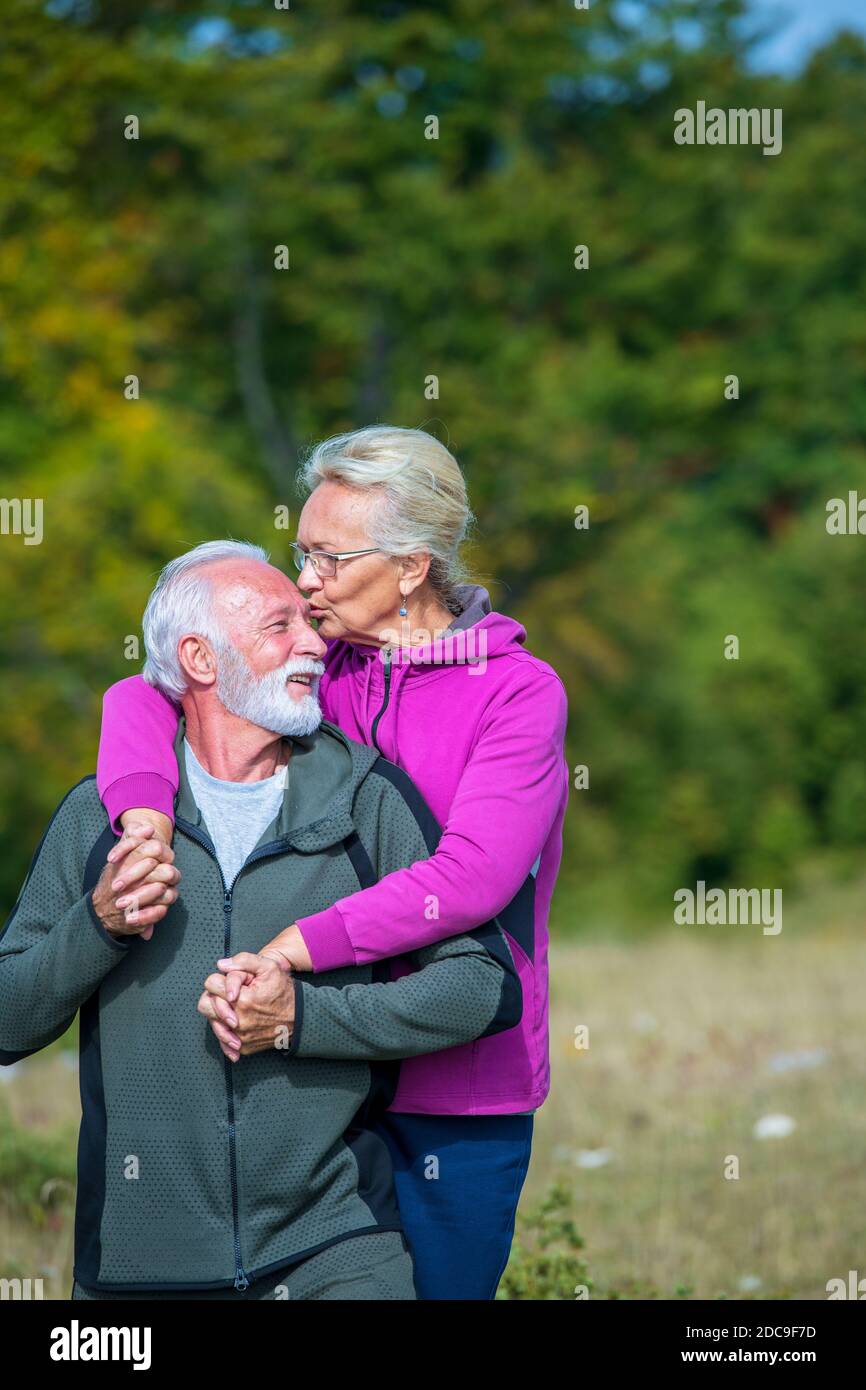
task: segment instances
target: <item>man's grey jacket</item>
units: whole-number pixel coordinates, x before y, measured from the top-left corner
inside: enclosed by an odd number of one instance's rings
[[[289,1044],[228,1062],[197,1005],[205,979],[223,955],[258,950],[286,925],[432,853],[440,830],[410,779],[397,767],[326,722],[311,738],[295,739],[283,805],[231,884],[225,886],[209,835],[186,778],[181,718],[175,747],[179,772],[174,850],[182,878],[179,897],[148,940],[107,934],[95,913],[90,896],[115,838],[91,776],[68,792],[49,823],[0,942],[0,1060],[12,1063],[63,1035],[80,1008],[80,1088],[83,1113],[79,1139],[74,1272],[79,1284],[101,1289],[245,1288],[251,1280],[352,1235],[401,1228],[387,1147],[364,1123],[394,1095],[398,1058],[452,1047],[518,1025],[522,1004],[519,982],[504,935],[495,921],[412,954],[412,972],[391,981],[391,961],[296,979],[296,1021]],[[418,901],[419,921],[430,905]]]

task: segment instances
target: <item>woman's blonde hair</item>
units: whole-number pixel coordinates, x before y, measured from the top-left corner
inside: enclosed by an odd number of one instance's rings
[[[459,464],[445,445],[423,430],[384,425],[373,425],[326,439],[311,450],[297,476],[301,487],[310,491],[325,481],[336,481],[360,490],[375,489],[380,494],[379,504],[371,509],[369,527],[370,541],[394,557],[422,551],[430,554],[429,581],[439,600],[453,612],[461,611],[454,586],[465,578],[459,551],[474,516],[469,507],[465,481]]]

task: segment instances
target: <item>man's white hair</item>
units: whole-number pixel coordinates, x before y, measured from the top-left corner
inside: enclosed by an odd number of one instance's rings
[[[230,643],[214,613],[212,581],[207,568],[216,562],[231,559],[245,559],[269,562],[269,553],[256,544],[232,540],[219,540],[203,543],[171,561],[163,568],[148,600],[142,620],[146,659],[142,674],[145,681],[177,701],[187,692],[188,684],[177,654],[178,642],[182,636],[192,633],[207,639],[218,654],[225,651]]]

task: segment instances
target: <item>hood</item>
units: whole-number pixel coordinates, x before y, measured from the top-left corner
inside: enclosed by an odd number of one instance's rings
[[[482,621],[484,617],[492,612],[489,593],[483,586],[471,584],[455,585],[455,595],[460,605],[460,611],[448,628],[449,632],[466,629]]]
[[[284,837],[288,845],[303,852],[318,852],[340,842],[355,829],[352,812],[357,790],[379,757],[378,751],[349,739],[338,727],[324,720],[318,730],[310,736],[287,739],[292,746],[285,792],[279,814],[263,833],[256,847]],[[203,815],[194,799],[186,772],[183,742],[186,732],[186,717],[181,713],[174,743],[174,750],[178,768],[178,791],[175,798],[175,816],[206,831]]]

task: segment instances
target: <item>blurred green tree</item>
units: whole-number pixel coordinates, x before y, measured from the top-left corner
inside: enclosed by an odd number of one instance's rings
[[[287,535],[274,529],[274,507],[297,505],[292,483],[300,449],[326,434],[381,419],[440,430],[466,468],[479,527],[471,559],[496,602],[526,621],[531,646],[560,670],[571,696],[570,761],[590,766],[590,790],[572,792],[564,865],[570,921],[603,910],[656,911],[680,884],[771,874],[787,882],[801,856],[837,844],[856,854],[866,832],[859,753],[866,728],[866,657],[855,626],[864,570],[860,538],[827,536],[825,501],[866,485],[864,279],[866,46],[844,35],[818,53],[801,77],[786,80],[750,73],[741,0],[600,0],[588,9],[479,0],[373,5],[334,0],[288,12],[231,0],[7,0],[0,60],[0,442],[4,496],[44,498],[43,544],[0,535],[1,891],[11,905],[47,817],[64,789],[94,765],[101,689],[139,666],[127,651],[156,571],[172,553],[227,533],[263,542],[285,564]],[[784,110],[784,151],[774,158],[751,146],[683,147],[673,143],[674,111],[697,103]],[[739,661],[724,659],[726,635],[740,638]],[[574,528],[577,505],[589,506],[589,529]],[[575,269],[577,246],[589,247],[589,269]],[[724,398],[729,375],[739,378],[739,400]],[[123,393],[130,375],[140,379],[139,400]],[[288,247],[289,269],[274,268],[279,246]]]

